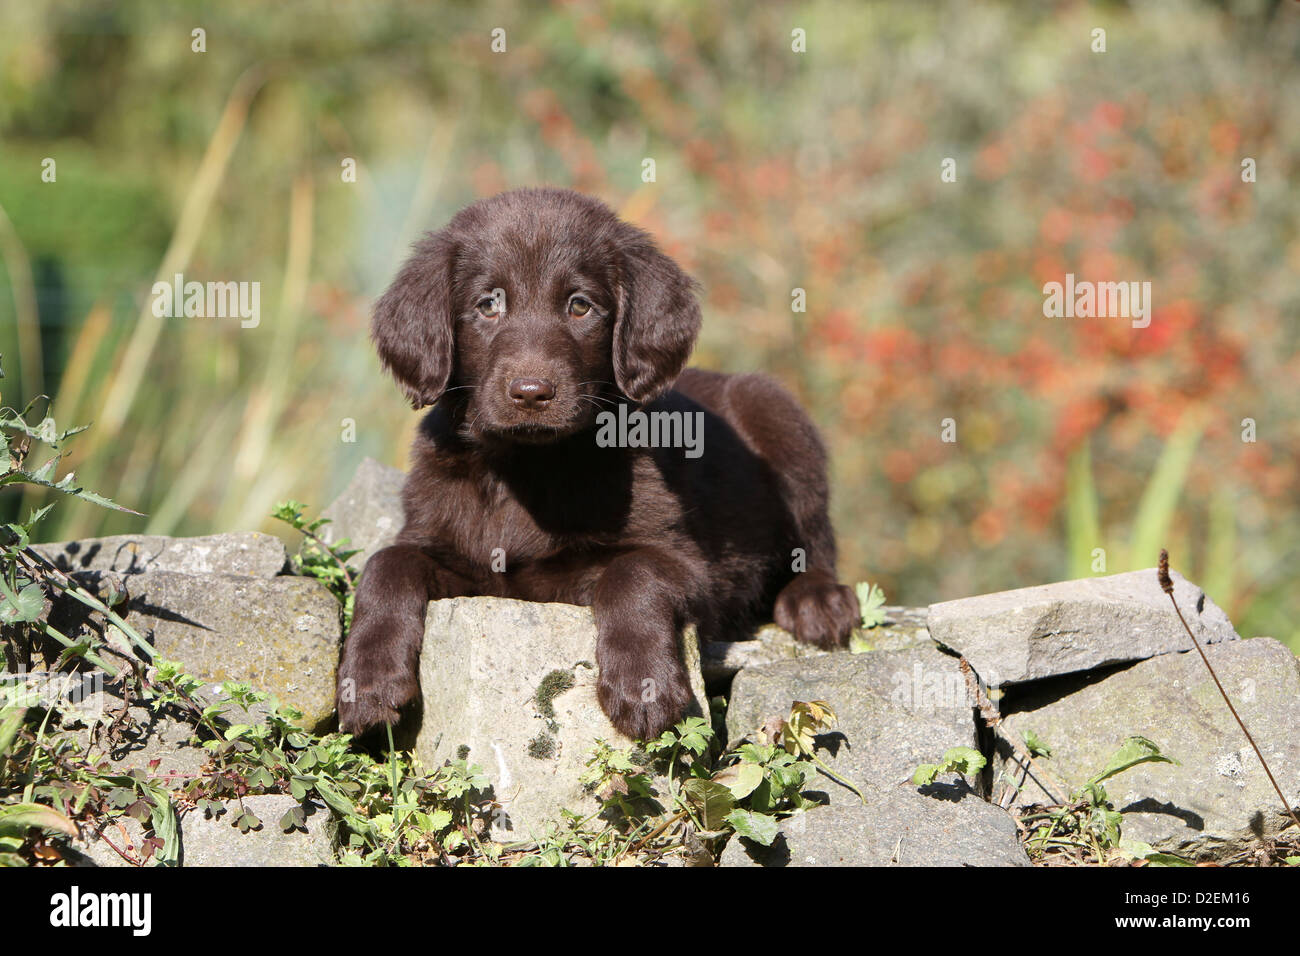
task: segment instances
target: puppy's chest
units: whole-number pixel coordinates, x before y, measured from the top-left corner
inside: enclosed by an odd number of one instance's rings
[[[481,477],[475,483],[475,514],[461,516],[462,550],[482,563],[505,557],[516,569],[525,564],[550,566],[599,562],[602,555],[619,553],[642,544],[671,537],[681,515],[677,501],[660,485],[658,474],[638,475],[636,480],[611,480],[597,474],[584,476],[539,476],[524,482]]]

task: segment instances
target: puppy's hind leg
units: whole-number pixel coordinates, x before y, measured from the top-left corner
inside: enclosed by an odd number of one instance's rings
[[[796,401],[772,379],[751,374],[731,380],[726,396],[738,427],[776,473],[790,529],[790,552],[799,551],[800,561],[792,552],[782,556],[793,576],[777,595],[774,608],[774,621],[802,642],[825,648],[846,647],[852,629],[860,623],[861,613],[855,591],[837,582],[836,545],[830,518],[826,452],[814,425]]]
[[[773,619],[781,627],[793,633],[799,641],[828,649],[847,647],[851,631],[860,622],[861,612],[856,595],[852,589],[838,583],[833,572],[815,569],[798,574],[777,596]]]

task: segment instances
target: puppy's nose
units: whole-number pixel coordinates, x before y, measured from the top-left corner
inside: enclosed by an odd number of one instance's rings
[[[508,388],[509,395],[515,405],[521,408],[531,409],[542,408],[554,398],[556,392],[554,383],[548,380],[535,378],[518,378],[511,381]]]

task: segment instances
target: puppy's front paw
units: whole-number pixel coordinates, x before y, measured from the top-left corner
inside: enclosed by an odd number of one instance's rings
[[[385,725],[395,725],[400,722],[402,711],[419,698],[420,690],[417,668],[406,664],[395,662],[389,653],[367,653],[363,642],[356,647],[350,647],[340,667],[335,699],[341,731],[360,737]],[[357,634],[349,638],[350,645]]]
[[[599,673],[597,695],[602,709],[619,733],[633,740],[649,740],[659,735],[683,717],[693,701],[693,694],[684,669],[675,656],[658,658],[650,654],[624,652],[598,656]]]
[[[774,620],[779,626],[793,633],[797,640],[827,649],[846,647],[852,629],[860,623],[861,613],[857,596],[851,588],[840,584],[826,572],[809,571],[798,575],[779,593],[775,606]]]

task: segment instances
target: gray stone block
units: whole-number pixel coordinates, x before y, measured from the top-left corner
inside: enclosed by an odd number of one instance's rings
[[[502,809],[494,823],[494,836],[505,841],[525,840],[559,817],[561,809],[592,812],[598,804],[579,782],[597,738],[617,747],[631,746],[606,719],[596,698],[596,629],[590,608],[481,597],[430,602],[420,668],[424,715],[414,749],[426,767],[436,767],[468,748],[468,760],[484,769]],[[694,688],[699,714],[708,714],[693,630],[682,638],[683,659]]]
[[[376,551],[392,544],[404,521],[401,493],[406,475],[398,469],[383,465],[369,457],[362,461],[351,481],[338,498],[320,513],[331,521],[321,529],[321,537],[331,545],[345,538],[349,539],[349,546],[362,551],[351,560],[360,569]]]
[[[860,787],[867,785],[890,788],[910,779],[919,764],[935,762],[949,747],[978,745],[971,701],[956,660],[933,648],[920,647],[891,651],[829,655],[744,669],[735,678],[725,722],[732,742],[756,729],[772,716],[787,717],[794,701],[825,700],[838,716],[838,727],[818,738],[818,754],[834,771]],[[825,790],[832,803],[859,802],[855,794],[824,776],[808,789]]]
[[[1055,583],[945,602],[930,606],[929,629],[934,640],[966,657],[982,679],[991,686],[1011,685],[1191,649],[1191,643],[1177,617],[1168,596],[1160,589],[1155,568],[1129,573]],[[1201,589],[1174,572],[1175,596],[1191,629],[1204,644],[1240,639],[1225,613],[1207,597]]]
[[[64,571],[111,571],[123,574],[164,571],[192,574],[236,574],[257,577],[272,577],[279,574],[287,563],[284,544],[275,536],[254,532],[245,532],[181,538],[141,535],[126,535],[33,545],[33,549]]]
[[[908,787],[866,789],[866,806],[858,802],[815,808],[782,822],[773,845],[766,847],[743,838],[733,838],[723,850],[721,866],[1030,866],[1030,862],[1018,838],[1016,824],[1009,814],[979,798],[973,791],[956,785],[929,787],[925,793]]]
[[[305,833],[296,829],[285,833],[280,824],[281,817],[300,802],[288,795],[255,795],[242,798],[243,808],[253,813],[261,822],[260,828],[242,833],[232,824],[240,815],[240,803],[233,801],[227,803],[225,813],[210,819],[198,811],[189,812],[181,819],[181,865],[186,866],[217,867],[306,867],[329,866],[335,862],[334,850],[325,825],[328,815],[323,806],[309,802]]]
[[[822,656],[828,652],[814,646],[798,642],[792,634],[774,624],[768,624],[759,629],[752,640],[730,642],[720,641],[704,641],[701,648],[702,665],[705,681],[725,680],[744,668],[800,658]],[[884,607],[886,619],[880,626],[855,632],[855,646],[871,650],[890,650],[916,646],[933,646],[926,623],[928,608]]]
[[[228,800],[224,813],[209,818],[200,810],[187,811],[179,819],[180,865],[198,867],[306,867],[329,866],[335,864],[335,853],[327,826],[328,815],[323,806],[309,802],[305,832],[299,829],[285,832],[280,825],[281,817],[300,802],[290,796],[269,794],[242,797],[242,808],[252,812],[260,821],[261,827],[243,833],[233,824],[241,814],[241,802]],[[70,862],[75,866],[122,867],[136,865],[131,861],[143,858],[140,849],[147,830],[132,817],[119,817],[114,820],[101,822],[72,844],[75,856]]]
[[[232,575],[193,575],[156,571],[123,577],[128,591],[126,621],[151,640],[159,656],[182,663],[188,671],[207,684],[229,680],[249,683],[257,690],[268,692],[303,712],[303,727],[315,727],[332,717],[341,628],[339,602],[315,580],[298,577],[257,578]],[[87,614],[84,606],[65,598],[57,604],[51,619],[65,633],[74,633]],[[76,576],[92,590],[96,590],[96,571]]]
[[[1103,782],[1114,807],[1123,812],[1123,835],[1162,850],[1200,859],[1240,850],[1256,839],[1276,835],[1287,817],[1257,758],[1228,709],[1198,654],[1192,652],[1157,657],[1065,692],[1027,689],[1008,702],[1015,708],[998,729],[1017,740],[1030,730],[1054,749],[1052,758],[1035,760],[1036,770],[1061,800],[1103,768],[1128,735],[1148,737],[1181,764],[1143,764]],[[1289,649],[1268,637],[1207,646],[1206,653],[1293,806],[1300,805],[1300,663]],[[1019,803],[1048,802],[1048,795],[1030,780],[1020,794]],[[1005,745],[1000,748],[1004,772],[1018,781],[1020,775]]]

